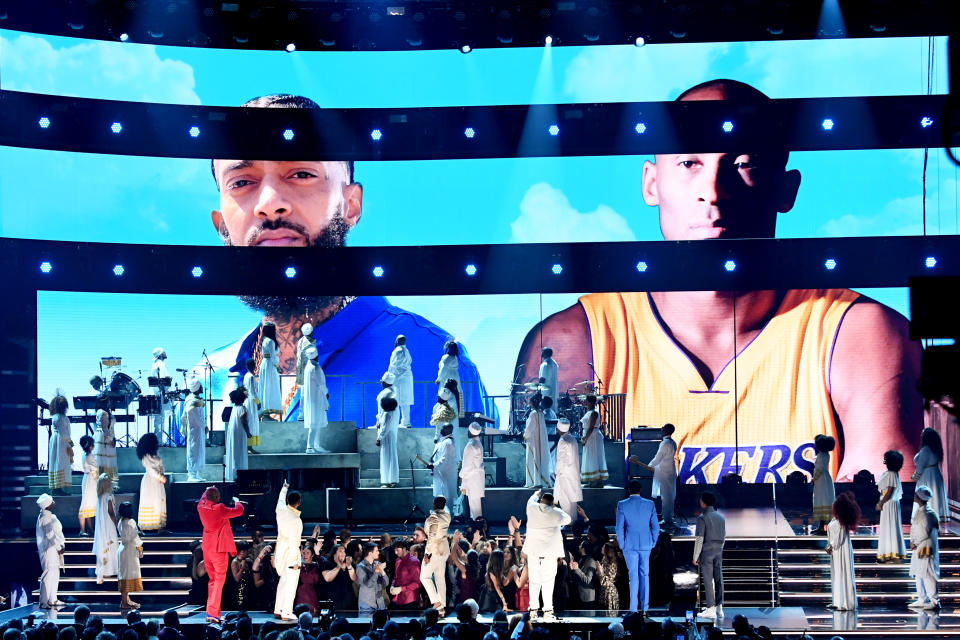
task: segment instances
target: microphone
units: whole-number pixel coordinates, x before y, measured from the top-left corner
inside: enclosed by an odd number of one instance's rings
[[[181,368],[177,368],[176,371],[178,372],[185,373],[189,370]]]

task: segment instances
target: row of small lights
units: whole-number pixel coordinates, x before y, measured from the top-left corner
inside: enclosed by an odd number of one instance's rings
[[[53,264],[49,261],[45,260],[40,263],[39,268],[44,275],[52,272]],[[738,264],[732,259],[727,259],[722,266],[728,273],[736,270]],[[476,264],[470,263],[465,266],[465,272],[467,276],[472,277],[479,273]],[[828,258],[824,263],[825,270],[834,271],[839,263],[833,258]],[[377,265],[370,271],[375,278],[382,278],[385,274],[384,267]],[[937,259],[933,256],[927,256],[924,261],[925,267],[931,269],[937,266]],[[284,269],[284,275],[290,279],[295,278],[298,270],[293,266],[289,266]],[[121,264],[115,264],[112,269],[113,274],[118,277],[123,276],[126,268]],[[203,276],[203,268],[199,265],[192,267],[190,273],[195,279]],[[636,265],[636,270],[641,273],[645,273],[648,269],[648,262],[640,260]],[[551,266],[551,272],[555,275],[561,275],[563,271],[563,264],[556,263]]]

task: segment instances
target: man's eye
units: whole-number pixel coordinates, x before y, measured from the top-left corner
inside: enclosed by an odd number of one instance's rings
[[[679,163],[681,167],[687,168],[691,168],[697,164],[697,161],[687,160],[686,161],[682,161]]]
[[[747,161],[748,162],[743,162],[735,163],[735,165],[738,170],[747,169],[755,169],[755,164],[751,162]]]
[[[306,179],[311,178],[316,176],[308,171],[298,171],[293,174],[293,177],[300,179]]]
[[[229,184],[229,188],[232,189],[240,188],[251,184],[250,180],[243,179],[239,179],[234,181]]]

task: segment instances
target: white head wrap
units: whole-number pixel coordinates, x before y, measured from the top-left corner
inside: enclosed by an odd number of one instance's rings
[[[51,505],[54,502],[53,497],[46,493],[43,493],[37,498],[36,503],[40,509],[44,509]]]
[[[438,396],[442,399],[449,403],[454,400],[454,396],[452,392],[448,389],[444,387],[444,388],[440,390]]]
[[[164,355],[166,356],[165,351],[162,347],[158,347],[153,350],[152,354],[154,359],[156,359]]]
[[[313,360],[318,359],[319,354],[317,349],[313,345],[304,350],[304,356],[309,360]]]
[[[381,378],[381,382],[391,385],[395,384],[395,375],[388,371],[383,374]]]
[[[914,494],[915,496],[920,497],[923,501],[927,502],[931,500],[932,496],[932,491],[925,485],[921,485],[915,489]]]
[[[195,377],[188,380],[188,387],[191,392],[196,393],[201,389],[202,385],[201,380]]]
[[[470,423],[468,430],[469,434],[472,436],[480,435],[482,432],[482,428],[480,424],[474,421]]]
[[[306,336],[312,335],[314,328],[311,323],[305,323],[301,328],[301,335]]]
[[[571,425],[569,419],[565,418],[559,418],[557,425],[557,431],[561,433],[567,433],[569,430]]]

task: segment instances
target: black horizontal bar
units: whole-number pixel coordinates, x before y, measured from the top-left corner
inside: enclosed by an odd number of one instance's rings
[[[772,100],[758,107],[723,101],[651,102],[372,109],[263,109],[178,105],[102,100],[5,91],[0,92],[0,145],[121,155],[197,158],[379,160],[416,160],[467,158],[629,155],[690,152],[920,148],[942,146],[947,95],[923,95]],[[123,125],[119,134],[110,131],[113,122]],[[464,135],[467,126],[476,131],[472,139]],[[380,140],[370,138],[374,128],[382,133]],[[559,135],[549,135],[550,125],[559,127]],[[191,126],[199,129],[198,137],[189,136]],[[832,120],[832,129],[822,127],[825,119]],[[285,130],[294,132],[291,140],[284,139]],[[733,130],[725,131],[723,123],[730,122]],[[40,126],[41,117],[48,120],[46,128]]]

